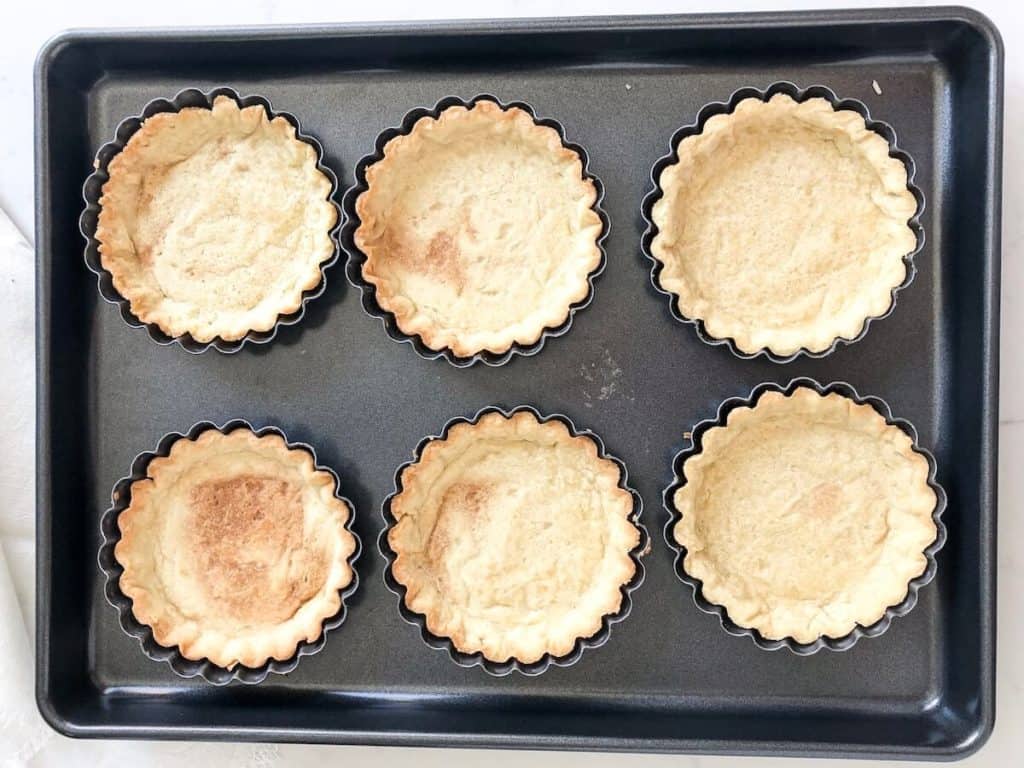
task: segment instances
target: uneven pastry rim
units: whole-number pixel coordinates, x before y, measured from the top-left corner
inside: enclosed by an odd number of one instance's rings
[[[345,193],[342,203],[344,218],[339,237],[341,245],[347,256],[346,275],[349,282],[360,290],[363,313],[380,320],[388,336],[394,341],[410,344],[419,356],[430,360],[442,358],[455,367],[468,367],[478,363],[494,367],[505,364],[515,355],[528,357],[539,353],[548,339],[562,336],[570,330],[576,313],[590,305],[594,295],[594,283],[607,267],[607,253],[604,245],[610,230],[610,220],[603,208],[605,190],[601,181],[590,169],[589,154],[582,146],[567,139],[564,126],[554,118],[538,117],[532,106],[522,101],[504,101],[488,93],[481,93],[469,99],[452,96],[443,97],[432,108],[418,107],[407,112],[397,126],[386,128],[377,135],[373,152],[362,157],[354,168],[355,182]],[[435,349],[427,346],[420,334],[407,334],[399,327],[394,313],[383,308],[377,299],[377,286],[364,277],[363,268],[369,258],[356,243],[356,233],[363,224],[357,209],[358,200],[368,189],[366,170],[384,159],[384,148],[394,138],[410,134],[417,122],[424,118],[438,119],[444,110],[458,106],[470,109],[481,101],[493,102],[504,111],[518,109],[526,113],[536,125],[556,130],[563,149],[573,152],[581,162],[583,180],[591,183],[596,194],[590,208],[600,219],[601,229],[594,241],[598,256],[597,265],[586,275],[587,293],[583,298],[570,304],[562,321],[558,325],[541,328],[536,341],[528,344],[514,341],[502,353],[483,350],[467,356],[458,354],[450,347]]]
[[[321,296],[327,288],[327,270],[338,262],[341,252],[339,236],[343,215],[338,201],[339,181],[333,170],[325,164],[324,149],[318,139],[302,131],[298,118],[288,112],[274,109],[268,98],[258,95],[241,96],[231,87],[218,87],[207,91],[191,88],[182,90],[172,97],[150,100],[138,115],[124,117],[115,130],[114,138],[101,146],[94,158],[92,171],[83,184],[82,193],[85,206],[79,218],[79,229],[86,242],[84,258],[87,267],[96,277],[98,291],[104,300],[119,307],[122,320],[131,328],[144,328],[152,341],[161,345],[177,344],[190,354],[199,354],[211,348],[226,354],[236,354],[246,343],[260,345],[274,341],[280,327],[295,325],[304,318],[308,303]],[[331,183],[327,199],[335,212],[335,222],[326,233],[334,249],[331,255],[319,263],[319,281],[315,286],[301,292],[296,310],[279,315],[271,329],[264,331],[250,330],[238,340],[226,340],[218,336],[207,342],[198,342],[188,333],[178,336],[169,336],[154,322],[144,322],[132,312],[129,300],[114,287],[112,273],[103,265],[99,251],[100,242],[97,235],[102,189],[109,179],[109,164],[121,152],[146,119],[161,113],[176,113],[189,108],[212,109],[214,100],[221,96],[229,97],[242,109],[253,106],[263,106],[269,121],[281,116],[295,129],[295,139],[312,147],[316,157],[315,168]]]
[[[451,660],[462,667],[480,666],[487,673],[497,677],[505,676],[515,671],[527,676],[539,675],[552,666],[565,667],[577,663],[587,648],[596,648],[607,642],[613,625],[626,619],[632,608],[631,594],[644,582],[645,569],[641,559],[650,551],[651,541],[648,531],[641,521],[643,502],[639,493],[629,486],[627,469],[621,459],[608,453],[601,438],[590,430],[577,428],[570,418],[560,413],[544,415],[531,405],[521,405],[508,409],[490,404],[469,417],[456,417],[449,420],[437,435],[426,435],[417,445],[411,459],[395,469],[394,488],[381,506],[385,525],[378,538],[378,548],[386,561],[384,580],[389,590],[398,597],[398,611],[405,621],[419,628],[421,637],[425,644],[436,650],[446,651]],[[458,649],[450,638],[435,635],[426,627],[426,615],[410,610],[406,604],[406,586],[394,579],[393,568],[398,555],[389,542],[389,534],[398,522],[392,512],[393,501],[403,492],[402,476],[406,469],[419,463],[424,449],[432,442],[447,439],[452,428],[461,425],[475,426],[484,417],[495,412],[507,419],[518,413],[529,413],[541,424],[557,422],[567,429],[569,439],[580,437],[589,438],[595,445],[597,458],[610,460],[619,469],[617,487],[627,492],[632,500],[632,510],[626,518],[639,532],[639,542],[627,553],[634,566],[633,576],[619,587],[620,601],[618,611],[602,616],[600,629],[589,637],[577,637],[570,652],[559,656],[548,652],[535,662],[525,663],[513,657],[501,663],[485,658],[482,651],[468,653]]]
[[[198,676],[215,685],[224,685],[235,680],[248,684],[261,683],[270,673],[287,674],[294,670],[302,656],[312,655],[323,649],[329,633],[343,624],[347,617],[349,599],[359,587],[359,574],[354,565],[362,553],[362,541],[353,528],[356,514],[355,504],[342,493],[340,480],[335,470],[320,464],[314,448],[307,443],[290,441],[282,430],[274,426],[255,427],[245,419],[234,419],[222,425],[207,421],[198,422],[184,432],[171,432],[164,435],[153,450],[140,453],[133,459],[130,473],[118,480],[111,492],[112,505],[103,514],[100,521],[102,543],[97,556],[99,566],[105,577],[104,592],[108,603],[118,611],[121,629],[139,642],[144,654],[152,660],[166,662],[177,675],[186,678]],[[122,538],[119,523],[120,515],[131,505],[131,488],[134,483],[147,478],[150,462],[156,458],[166,458],[178,440],[194,441],[206,432],[213,431],[227,435],[239,430],[248,430],[257,437],[278,436],[288,451],[303,451],[312,458],[313,473],[327,473],[334,484],[333,497],[350,510],[344,528],[354,545],[353,550],[346,560],[351,576],[349,583],[338,590],[340,605],[335,614],[322,618],[319,636],[312,641],[297,640],[295,653],[287,659],[278,660],[271,657],[258,667],[250,667],[239,663],[230,668],[219,666],[207,658],[196,660],[186,658],[179,647],[161,645],[156,639],[152,627],[137,620],[133,611],[133,599],[121,589],[120,581],[124,569],[115,557],[115,548]]]
[[[895,131],[888,123],[871,118],[868,107],[862,102],[851,98],[839,98],[828,86],[816,85],[803,89],[788,81],[777,81],[763,90],[752,87],[744,87],[734,91],[726,102],[711,102],[700,108],[695,121],[676,130],[669,142],[669,152],[654,163],[650,173],[651,187],[641,203],[641,215],[647,226],[641,238],[641,250],[650,264],[650,281],[656,291],[667,298],[670,315],[681,323],[693,326],[701,341],[711,346],[726,346],[735,357],[745,359],[763,357],[775,363],[789,363],[801,357],[820,358],[828,356],[841,345],[855,344],[866,336],[873,322],[885,319],[895,311],[899,293],[911,285],[916,276],[915,257],[924,249],[925,232],[920,220],[926,205],[923,190],[915,183],[916,165],[912,157],[898,145]],[[710,334],[703,319],[687,317],[679,311],[676,294],[661,287],[660,274],[665,264],[653,254],[652,245],[660,230],[653,219],[653,207],[663,196],[660,180],[663,170],[676,163],[679,144],[687,137],[703,132],[706,122],[715,115],[733,113],[740,102],[752,98],[766,102],[777,94],[786,94],[799,103],[814,98],[824,98],[836,110],[852,110],[864,119],[866,129],[882,137],[889,144],[889,156],[902,162],[907,171],[907,189],[917,202],[916,210],[907,222],[907,227],[914,233],[916,244],[914,249],[901,257],[906,271],[903,282],[891,288],[889,306],[883,314],[866,317],[859,332],[849,339],[838,335],[825,350],[813,351],[803,347],[789,355],[780,355],[765,347],[753,352],[741,351],[733,337],[717,337]]]
[[[678,579],[691,588],[694,602],[701,611],[717,616],[722,627],[728,634],[739,637],[747,636],[762,650],[776,650],[785,647],[798,656],[811,655],[823,649],[842,651],[850,649],[863,637],[876,637],[887,630],[895,618],[904,616],[916,606],[920,589],[932,581],[937,573],[936,555],[947,541],[947,530],[941,519],[947,505],[947,495],[936,479],[937,465],[933,454],[920,444],[916,428],[907,420],[893,416],[888,403],[877,396],[861,396],[854,387],[845,381],[837,381],[824,385],[811,378],[799,377],[784,385],[766,381],[754,387],[748,396],[727,398],[720,403],[715,416],[698,422],[690,433],[690,444],[675,455],[672,462],[673,481],[662,493],[663,506],[669,516],[662,533],[665,540],[674,553],[673,569]],[[836,638],[822,636],[809,643],[799,643],[791,637],[770,640],[754,628],[740,626],[731,620],[725,607],[707,600],[703,594],[703,582],[686,571],[683,564],[688,550],[675,539],[674,529],[683,516],[674,503],[675,493],[686,484],[684,465],[688,459],[702,452],[704,433],[713,428],[726,426],[729,413],[738,408],[752,408],[764,393],[775,392],[788,396],[800,388],[808,388],[822,396],[835,393],[847,398],[859,405],[868,405],[884,418],[885,425],[898,428],[910,437],[913,451],[925,459],[928,466],[927,484],[935,494],[936,503],[931,515],[936,531],[935,539],[923,551],[927,564],[923,572],[909,581],[904,599],[896,605],[887,606],[880,619],[869,626],[857,625],[848,634]]]

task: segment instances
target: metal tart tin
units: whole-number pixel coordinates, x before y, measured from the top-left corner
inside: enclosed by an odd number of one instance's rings
[[[922,191],[914,182],[916,167],[912,157],[897,146],[896,132],[889,124],[871,118],[867,107],[862,101],[838,97],[828,86],[816,85],[803,89],[790,82],[778,81],[761,90],[750,86],[736,90],[726,102],[712,102],[700,109],[695,122],[678,129],[670,140],[670,152],[656,161],[650,175],[652,187],[641,203],[641,214],[646,227],[641,240],[642,253],[652,263],[650,279],[657,292],[667,297],[670,313],[678,322],[693,325],[699,338],[707,344],[714,346],[725,345],[737,358],[750,359],[762,356],[775,363],[788,363],[800,357],[821,358],[831,354],[840,344],[849,345],[861,340],[867,333],[872,322],[886,318],[895,310],[898,293],[910,285],[916,275],[914,257],[923,249],[925,237],[920,218],[925,208],[925,199]],[[824,98],[837,110],[852,110],[864,118],[866,128],[883,137],[889,145],[889,156],[900,160],[907,170],[907,188],[917,201],[917,208],[908,223],[916,238],[915,248],[903,257],[907,272],[904,280],[892,290],[889,308],[882,315],[866,318],[860,332],[851,339],[837,337],[827,349],[817,352],[803,348],[789,355],[779,356],[765,347],[753,353],[741,351],[731,337],[717,338],[708,334],[703,320],[684,316],[679,310],[675,294],[662,288],[658,279],[664,264],[652,254],[651,246],[659,230],[652,217],[653,206],[663,195],[659,180],[664,169],[676,162],[678,147],[685,138],[701,133],[707,121],[715,115],[733,113],[741,101],[751,98],[767,101],[779,93],[788,95],[799,103],[814,98]]]
[[[876,637],[888,629],[894,618],[906,615],[916,605],[919,590],[934,579],[937,569],[936,555],[946,542],[947,530],[941,519],[947,503],[947,496],[936,480],[936,463],[933,455],[919,444],[916,428],[908,421],[894,417],[888,404],[876,396],[862,396],[847,382],[836,382],[823,385],[813,379],[803,377],[794,379],[785,385],[767,382],[756,385],[748,397],[732,397],[722,402],[715,417],[700,422],[692,429],[689,446],[677,453],[672,462],[674,478],[663,494],[663,503],[670,516],[664,530],[665,541],[675,553],[673,568],[678,578],[692,588],[695,605],[704,612],[717,615],[725,631],[732,635],[750,637],[759,648],[772,651],[785,648],[800,656],[811,655],[823,649],[834,651],[850,650],[862,637]],[[731,620],[724,606],[709,602],[702,594],[703,582],[685,572],[684,561],[687,550],[675,540],[673,529],[682,517],[674,502],[675,492],[686,484],[684,465],[689,458],[701,453],[703,436],[710,428],[726,426],[728,414],[737,407],[753,407],[764,393],[772,391],[790,395],[799,387],[809,387],[821,395],[837,393],[859,404],[868,404],[883,416],[887,425],[898,427],[911,438],[914,451],[925,458],[929,466],[928,483],[936,495],[936,504],[931,516],[937,529],[935,539],[924,551],[927,562],[924,572],[910,581],[907,594],[901,602],[887,608],[882,618],[868,626],[857,625],[850,633],[838,638],[822,636],[810,643],[799,643],[791,638],[771,639],[764,637],[758,630],[740,626]]]
[[[226,354],[237,353],[246,343],[266,344],[275,338],[280,327],[298,323],[304,316],[307,303],[321,296],[327,288],[326,271],[338,261],[340,250],[338,237],[342,216],[337,200],[339,185],[335,173],[324,164],[324,149],[317,139],[302,132],[297,117],[287,112],[274,110],[269,100],[259,95],[241,96],[230,87],[219,87],[206,92],[193,88],[183,90],[170,99],[156,99],[149,102],[139,115],[126,118],[118,126],[113,140],[103,145],[96,154],[93,171],[83,185],[84,209],[79,220],[79,228],[86,241],[84,256],[86,265],[96,276],[100,295],[109,303],[118,305],[123,322],[134,328],[144,328],[152,340],[161,345],[176,343],[189,353],[199,354],[211,348]],[[130,302],[115,289],[111,273],[102,266],[96,234],[103,186],[109,178],[109,164],[124,148],[146,119],[158,113],[179,112],[186,108],[211,108],[217,96],[228,96],[242,108],[259,105],[264,108],[270,120],[279,117],[286,119],[295,129],[295,138],[313,147],[317,159],[316,168],[327,177],[332,186],[328,198],[337,213],[336,221],[328,233],[334,246],[334,254],[320,265],[321,279],[314,288],[303,292],[299,310],[286,315],[280,315],[272,328],[265,331],[250,331],[240,339],[228,341],[218,337],[208,342],[197,342],[189,333],[174,337],[167,335],[156,323],[144,323],[130,310]]]
[[[532,406],[521,405],[509,410],[496,406],[485,407],[469,418],[457,417],[448,421],[439,434],[423,438],[415,449],[413,459],[401,465],[395,472],[395,490],[385,500],[382,508],[385,526],[378,539],[378,546],[387,563],[384,573],[385,584],[399,599],[399,612],[404,620],[417,627],[424,643],[432,648],[445,651],[456,664],[463,667],[478,666],[491,675],[501,677],[515,671],[527,676],[539,675],[552,666],[565,667],[577,663],[586,649],[599,647],[609,640],[612,625],[626,619],[632,607],[631,593],[643,583],[645,570],[641,560],[650,550],[650,538],[646,529],[639,521],[642,513],[642,500],[639,494],[628,485],[628,473],[622,461],[606,451],[603,441],[594,432],[578,429],[568,416],[560,414],[544,416]],[[535,662],[523,663],[513,658],[504,662],[495,662],[484,657],[482,652],[468,653],[458,650],[449,638],[437,636],[427,629],[425,616],[410,610],[406,605],[406,587],[395,580],[392,570],[397,555],[388,542],[388,534],[397,522],[391,512],[392,501],[402,490],[401,475],[406,468],[419,462],[425,447],[433,441],[446,439],[451,428],[460,423],[477,424],[482,417],[490,413],[499,413],[508,418],[519,412],[529,412],[542,423],[557,421],[566,426],[573,437],[583,436],[595,442],[599,458],[611,460],[620,470],[618,487],[628,492],[633,499],[633,509],[628,519],[639,531],[640,541],[628,554],[636,567],[633,577],[620,587],[622,599],[618,612],[603,616],[602,626],[593,636],[578,638],[572,650],[564,656],[555,656],[548,653]]]
[[[263,682],[270,673],[287,674],[295,669],[301,657],[317,653],[325,646],[328,632],[338,628],[346,619],[349,598],[359,587],[359,577],[354,565],[361,553],[362,543],[353,528],[355,505],[339,491],[341,484],[337,474],[331,468],[320,465],[313,447],[303,442],[290,442],[282,430],[272,425],[256,429],[246,420],[234,419],[221,426],[206,421],[195,424],[185,433],[172,432],[163,436],[154,450],[138,454],[133,461],[130,474],[117,482],[111,492],[112,505],[101,517],[102,544],[98,554],[99,566],[105,576],[104,592],[107,600],[118,612],[120,625],[124,632],[138,640],[144,654],[154,661],[166,662],[177,675],[187,678],[198,676],[215,685],[223,685],[236,681],[248,684]],[[281,436],[289,450],[304,450],[312,456],[315,470],[328,472],[335,481],[335,497],[347,505],[351,513],[344,528],[355,538],[355,548],[347,561],[352,568],[353,580],[340,591],[341,605],[337,613],[323,621],[321,634],[313,642],[301,641],[292,657],[284,660],[270,659],[258,668],[237,665],[230,669],[218,666],[207,659],[191,660],[184,657],[177,647],[167,647],[156,642],[151,627],[137,621],[132,612],[132,601],[120,588],[119,580],[124,570],[113,554],[121,535],[117,522],[120,515],[130,504],[132,483],[146,478],[150,461],[156,457],[167,457],[173,444],[181,439],[194,440],[210,429],[226,435],[238,429],[248,429],[260,437],[270,434]]]
[[[346,274],[350,283],[361,291],[363,309],[368,315],[380,319],[389,337],[398,342],[410,344],[419,356],[428,359],[443,358],[452,365],[461,368],[480,363],[490,366],[502,366],[515,356],[531,356],[540,352],[549,338],[561,336],[570,331],[574,315],[592,302],[594,293],[594,280],[606,269],[607,255],[604,244],[610,230],[609,218],[603,209],[604,187],[600,180],[589,169],[589,155],[582,146],[568,141],[563,125],[552,118],[538,118],[530,104],[518,101],[504,102],[489,94],[480,94],[468,100],[453,96],[444,97],[432,108],[419,107],[408,112],[397,127],[389,128],[380,133],[376,139],[374,152],[363,157],[355,166],[355,183],[345,193],[342,204],[345,217],[340,237],[342,247],[348,255]],[[368,257],[357,247],[354,236],[361,223],[356,209],[356,201],[367,189],[366,168],[384,159],[384,146],[395,137],[409,134],[417,121],[425,117],[438,118],[445,109],[455,106],[470,108],[480,101],[492,101],[503,109],[518,108],[527,113],[537,125],[553,128],[558,134],[564,147],[576,153],[582,162],[583,177],[594,184],[597,196],[592,207],[601,220],[602,228],[596,241],[600,254],[599,264],[588,274],[588,293],[583,299],[571,305],[566,319],[558,326],[545,329],[536,342],[527,345],[515,343],[506,351],[499,353],[483,351],[467,357],[456,356],[450,348],[435,350],[425,345],[420,336],[405,334],[397,325],[394,314],[382,308],[376,298],[376,286],[363,279],[362,268]]]

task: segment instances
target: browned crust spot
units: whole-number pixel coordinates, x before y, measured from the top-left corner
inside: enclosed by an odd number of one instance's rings
[[[130,503],[117,519],[120,535],[113,556],[124,569],[118,585],[132,603],[132,613],[139,622],[151,627],[157,644],[177,648],[186,659],[208,659],[220,667],[260,667],[269,659],[285,660],[293,656],[300,641],[312,642],[321,635],[323,622],[339,611],[342,591],[353,582],[354,574],[348,561],[356,549],[356,538],[346,527],[353,511],[336,494],[336,482],[329,472],[316,469],[309,451],[289,448],[279,435],[258,436],[248,429],[237,429],[226,435],[211,428],[194,439],[181,438],[172,444],[168,455],[150,460],[146,477],[131,483]]]
[[[327,574],[329,553],[312,542],[307,546],[303,540],[304,513],[301,488],[289,480],[251,475],[240,476],[203,482],[191,489],[189,514],[185,526],[186,543],[197,559],[199,580],[209,600],[240,624],[279,623],[288,619],[318,591]],[[280,579],[271,570],[287,557],[299,560],[302,580]]]

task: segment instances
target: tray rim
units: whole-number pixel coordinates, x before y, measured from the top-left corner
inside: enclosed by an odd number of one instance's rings
[[[730,28],[739,26],[774,27],[814,26],[826,23],[880,23],[888,21],[951,21],[966,24],[984,37],[998,60],[1001,81],[1004,46],[1000,32],[992,20],[982,12],[966,6],[954,5],[902,6],[836,9],[664,14],[633,14],[476,18],[458,18],[434,20],[372,21],[325,23],[219,25],[204,27],[173,25],[146,27],[72,27],[56,33],[43,43],[36,57],[33,74],[37,87],[44,70],[64,45],[79,42],[118,42],[130,39],[168,42],[180,39],[192,42],[241,41],[256,37],[266,41],[396,34],[415,37],[442,33],[464,35],[493,34],[498,28],[503,36],[539,32],[583,33],[603,31],[637,31],[663,29]]]
[[[995,616],[996,594],[995,535],[997,516],[999,329],[1004,88],[1004,46],[998,29],[984,13],[962,6],[935,6],[826,10],[524,18],[206,27],[76,28],[57,33],[40,47],[33,69],[35,131],[34,142],[36,297],[36,617],[35,658],[36,704],[44,720],[59,733],[70,737],[227,740],[427,746],[605,750],[713,754],[793,756],[910,757],[950,760],[962,759],[979,750],[990,737],[995,721]],[[984,369],[980,390],[983,413],[979,468],[981,484],[979,578],[990,599],[981,604],[982,642],[979,715],[962,741],[947,747],[906,747],[864,743],[727,740],[624,739],[613,736],[570,736],[342,730],[284,729],[261,726],[231,727],[162,724],[158,726],[90,725],[59,709],[50,694],[49,646],[51,587],[47,570],[40,565],[50,561],[52,468],[51,463],[49,377],[51,351],[50,320],[50,257],[44,235],[50,229],[47,147],[49,128],[49,70],[64,49],[74,44],[143,41],[207,43],[256,39],[266,41],[396,35],[414,37],[438,34],[468,36],[484,34],[569,33],[750,27],[764,28],[931,21],[960,23],[982,37],[987,47],[990,77],[987,82],[992,112],[983,140],[990,150],[984,169],[989,183],[986,193],[983,277],[986,288],[981,307],[983,330],[980,346]]]

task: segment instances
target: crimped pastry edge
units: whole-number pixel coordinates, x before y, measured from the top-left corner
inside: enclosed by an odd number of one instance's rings
[[[777,650],[784,647],[798,655],[811,655],[823,649],[842,651],[850,649],[863,637],[874,637],[886,632],[894,618],[906,615],[916,605],[920,589],[933,580],[937,570],[936,555],[946,542],[947,532],[941,518],[947,503],[945,491],[936,480],[936,463],[932,454],[919,443],[916,430],[910,422],[892,416],[891,409],[884,400],[873,396],[861,396],[849,383],[838,381],[823,385],[811,378],[799,377],[784,385],[767,382],[755,386],[748,397],[731,397],[721,402],[716,416],[698,423],[688,435],[691,444],[677,453],[673,461],[674,480],[663,492],[663,504],[669,516],[663,532],[666,541],[675,553],[674,569],[678,578],[691,587],[694,601],[700,610],[718,616],[723,629],[731,635],[750,637],[757,646],[765,650]],[[926,484],[934,495],[935,502],[930,517],[936,531],[932,542],[923,548],[924,568],[920,574],[909,579],[903,599],[898,603],[886,606],[878,619],[870,624],[856,624],[847,633],[834,637],[824,634],[808,642],[801,642],[793,637],[767,637],[756,628],[735,623],[724,605],[712,601],[705,596],[704,581],[688,572],[683,564],[688,554],[686,545],[677,540],[675,531],[683,516],[675,501],[677,494],[691,482],[684,469],[688,461],[704,452],[705,436],[713,430],[726,428],[731,414],[736,410],[749,411],[765,393],[788,396],[800,389],[807,389],[823,397],[836,393],[859,407],[872,408],[880,418],[884,428],[899,429],[909,438],[910,450],[927,463]]]
[[[643,253],[652,264],[650,276],[654,289],[668,297],[670,313],[680,322],[693,325],[700,340],[712,346],[725,345],[736,358],[747,359],[763,356],[776,363],[788,363],[800,357],[819,358],[831,354],[839,345],[856,343],[865,336],[873,322],[888,317],[895,309],[898,294],[912,283],[916,275],[915,256],[924,248],[925,236],[920,220],[925,204],[923,192],[914,182],[915,166],[913,159],[897,145],[895,133],[888,124],[871,118],[868,109],[862,102],[848,98],[841,99],[826,86],[815,85],[802,89],[788,81],[778,81],[762,90],[747,86],[736,90],[726,102],[710,102],[700,109],[696,121],[677,130],[670,141],[670,152],[655,163],[651,171],[651,187],[641,204],[641,214],[647,225],[641,241]],[[663,170],[678,163],[677,148],[681,142],[702,132],[706,123],[715,116],[732,113],[739,103],[751,99],[766,101],[777,94],[785,94],[798,102],[820,98],[825,100],[837,111],[851,111],[863,118],[866,129],[882,138],[888,145],[888,157],[903,164],[906,175],[906,189],[916,202],[916,210],[906,223],[915,238],[916,246],[902,258],[905,270],[904,280],[890,289],[888,305],[884,311],[864,317],[857,331],[847,336],[837,335],[823,348],[816,350],[803,346],[786,353],[777,353],[767,346],[749,345],[751,349],[742,349],[734,337],[726,335],[712,335],[702,318],[684,314],[677,302],[678,295],[662,286],[660,277],[664,263],[654,252],[652,247],[659,234],[659,227],[653,216],[653,210],[664,196],[660,180]]]
[[[317,139],[303,132],[296,117],[288,112],[274,109],[267,98],[255,95],[241,96],[232,88],[221,86],[206,92],[193,88],[184,89],[170,99],[160,98],[148,102],[138,116],[126,117],[118,126],[113,140],[103,145],[97,152],[93,163],[94,169],[84,183],[82,192],[86,205],[79,219],[79,228],[86,241],[85,264],[97,277],[97,287],[104,300],[120,307],[121,317],[128,326],[144,328],[153,341],[162,345],[175,343],[191,354],[199,354],[211,348],[226,354],[237,353],[246,343],[264,344],[274,340],[281,327],[297,324],[303,319],[308,303],[323,294],[326,288],[326,271],[337,262],[341,250],[338,235],[342,218],[341,207],[335,199],[338,189],[337,177],[325,163],[323,148]],[[209,338],[197,338],[187,331],[176,335],[168,332],[156,320],[143,318],[134,311],[131,300],[118,289],[113,272],[118,272],[117,283],[125,277],[116,267],[112,273],[101,254],[101,236],[106,239],[106,232],[100,229],[101,199],[109,177],[109,166],[120,156],[144,123],[157,117],[174,115],[190,110],[212,110],[215,101],[222,98],[232,101],[241,109],[262,109],[269,122],[278,122],[291,127],[290,138],[313,149],[316,169],[330,185],[326,200],[333,210],[333,223],[326,230],[330,245],[297,295],[296,301],[283,302],[271,322],[236,333],[216,334]]]
[[[397,341],[410,342],[419,355],[430,359],[442,357],[458,368],[481,362],[493,366],[503,365],[515,354],[528,356],[540,352],[547,338],[564,334],[570,329],[574,313],[587,306],[593,297],[594,281],[604,269],[606,258],[603,243],[608,234],[609,222],[601,206],[603,190],[600,180],[589,171],[587,153],[583,148],[566,140],[563,125],[549,118],[538,118],[530,106],[521,102],[503,102],[488,93],[467,100],[451,97],[442,98],[433,109],[416,108],[407,113],[402,122],[403,128],[384,130],[377,139],[377,152],[362,159],[356,169],[356,184],[346,192],[344,204],[346,219],[342,233],[343,244],[350,256],[347,272],[350,282],[362,290],[364,311],[382,320],[390,336]],[[576,164],[580,172],[581,202],[586,202],[581,227],[600,227],[594,238],[587,269],[575,293],[566,296],[565,306],[552,307],[548,314],[538,313],[529,333],[493,333],[485,344],[471,344],[446,329],[439,329],[425,318],[410,310],[401,293],[389,290],[391,282],[378,273],[375,266],[380,249],[369,247],[362,231],[376,220],[367,216],[367,208],[373,197],[373,177],[379,174],[382,164],[392,162],[396,147],[404,155],[423,143],[422,133],[435,129],[438,124],[480,119],[506,121],[518,127],[526,139],[539,136],[555,156]]]
[[[632,606],[631,593],[643,583],[644,569],[641,558],[650,552],[650,540],[646,529],[639,521],[642,511],[642,499],[628,484],[627,470],[619,459],[607,453],[601,438],[588,430],[579,430],[568,417],[558,414],[543,416],[532,406],[521,405],[508,410],[495,406],[486,406],[471,418],[457,417],[449,421],[439,435],[424,437],[414,453],[414,459],[398,468],[395,477],[395,491],[385,501],[383,508],[386,525],[378,540],[380,550],[388,562],[384,579],[391,591],[399,597],[399,610],[406,621],[419,627],[424,641],[431,647],[446,651],[459,666],[479,666],[491,675],[502,676],[514,671],[530,676],[540,674],[552,666],[569,666],[577,662],[587,648],[598,647],[608,640],[612,625],[627,618]],[[406,603],[408,587],[394,575],[394,566],[401,555],[391,545],[392,532],[399,522],[403,502],[398,500],[406,489],[404,481],[410,469],[416,476],[421,458],[428,449],[434,454],[455,430],[457,440],[473,440],[472,428],[486,419],[489,425],[524,418],[540,432],[553,427],[565,441],[587,441],[580,448],[606,464],[601,471],[615,477],[624,504],[628,500],[629,510],[625,517],[637,535],[637,540],[626,554],[631,562],[630,575],[617,585],[618,598],[609,596],[607,613],[600,617],[592,634],[575,636],[572,642],[559,642],[555,650],[546,651],[533,661],[525,661],[513,655],[503,661],[488,658],[482,650],[462,651],[450,636],[437,634],[428,626],[427,615],[411,610]],[[397,500],[400,514],[395,514],[394,504]],[[500,431],[506,432],[508,424],[503,424]]]
[[[254,428],[248,421],[237,419],[220,426],[207,422],[199,422],[184,433],[169,433],[160,440],[155,451],[137,455],[130,476],[120,479],[112,493],[113,506],[101,518],[103,542],[97,559],[106,577],[106,599],[119,611],[123,630],[138,639],[147,657],[169,663],[174,672],[184,677],[201,676],[212,684],[221,685],[235,680],[250,684],[262,682],[270,673],[286,674],[294,669],[301,656],[314,654],[323,648],[328,632],[340,626],[347,616],[347,600],[358,587],[359,577],[353,565],[362,551],[359,538],[352,529],[355,506],[339,492],[339,480],[333,470],[318,464],[314,449],[306,443],[289,442],[283,432],[275,427]],[[307,481],[318,487],[326,506],[339,514],[338,540],[340,544],[323,589],[305,605],[321,603],[315,619],[294,627],[294,642],[267,643],[266,648],[230,659],[190,653],[182,645],[166,643],[150,622],[155,608],[146,588],[136,589],[121,558],[134,544],[130,529],[132,516],[124,517],[134,507],[138,507],[140,489],[143,504],[152,492],[154,481],[150,469],[155,462],[158,477],[192,454],[201,461],[204,445],[219,438],[245,443],[297,468]]]

